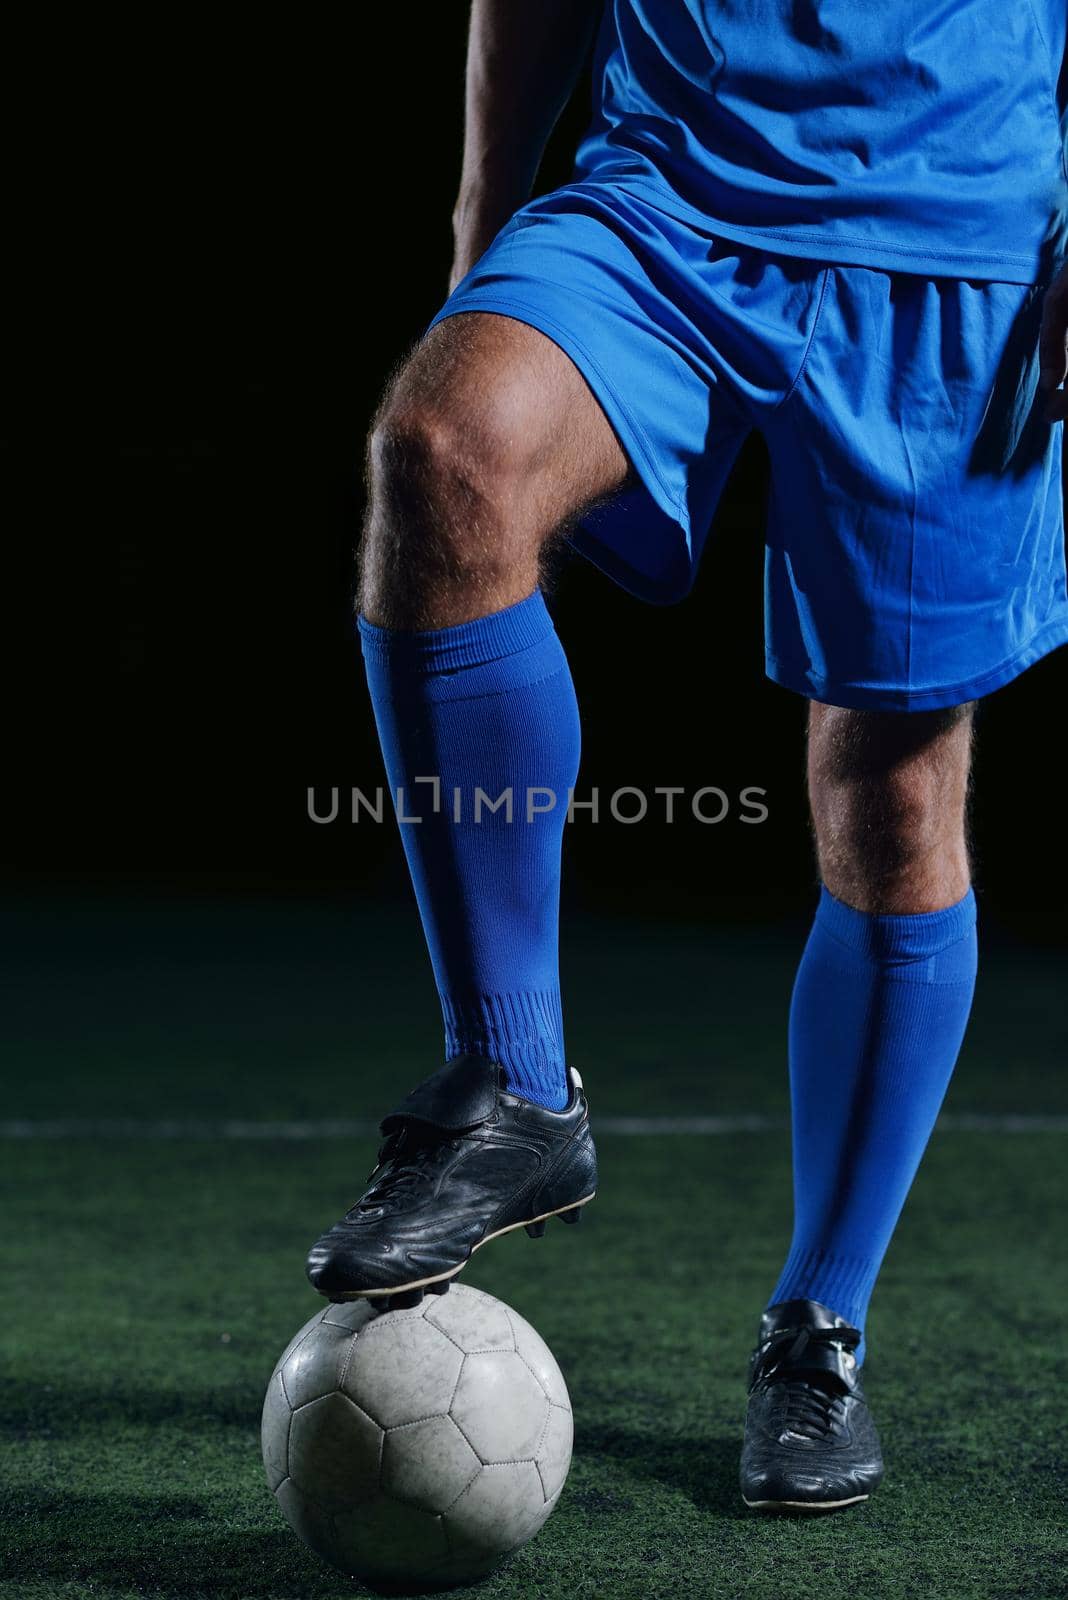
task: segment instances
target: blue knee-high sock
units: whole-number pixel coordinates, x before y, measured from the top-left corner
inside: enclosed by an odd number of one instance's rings
[[[790,1016],[790,1070],[792,1106],[795,1222],[790,1254],[768,1304],[799,1298],[818,1300],[863,1330],[867,1305],[883,1258],[948,1087],[969,1016],[976,973],[976,909],[972,890],[958,904],[930,914],[871,916],[846,906],[824,889],[797,977]]]
[[[558,921],[561,848],[569,796],[580,758],[578,710],[567,660],[539,592],[516,605],[457,627],[414,633],[382,629],[361,618],[359,624],[370,692],[394,802],[400,793],[401,831],[445,1018],[446,1060],[470,1051],[503,1065],[511,1089],[554,1110],[567,1102],[558,967]]]

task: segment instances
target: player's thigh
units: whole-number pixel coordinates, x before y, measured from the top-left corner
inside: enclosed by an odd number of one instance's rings
[[[375,430],[381,439],[398,441],[412,468],[458,479],[480,502],[493,501],[501,514],[515,513],[524,524],[534,521],[549,529],[626,484],[630,463],[600,405],[573,361],[546,335],[516,318],[494,313],[468,312],[449,316],[432,328],[390,385]]]

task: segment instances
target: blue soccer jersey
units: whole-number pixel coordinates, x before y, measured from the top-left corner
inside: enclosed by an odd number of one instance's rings
[[[1068,240],[1068,170],[1065,157],[1066,0],[685,0],[607,0],[595,67],[595,117],[579,153],[576,177],[623,186],[680,219],[699,217],[727,238],[789,255],[917,273],[1025,283],[1042,280]]]

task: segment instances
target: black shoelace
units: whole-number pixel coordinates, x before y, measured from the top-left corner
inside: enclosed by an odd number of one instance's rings
[[[400,1198],[427,1179],[432,1161],[449,1141],[428,1128],[417,1132],[409,1125],[388,1136],[380,1150],[376,1166],[369,1175],[370,1187],[352,1209],[350,1215],[365,1210],[376,1210],[393,1200]]]
[[[771,1336],[759,1355],[757,1382],[766,1389],[774,1387],[780,1400],[783,1430],[813,1440],[826,1439],[839,1427],[844,1416],[844,1388],[834,1374],[807,1373],[791,1376],[790,1369],[801,1360],[809,1344],[827,1344],[852,1353],[859,1342],[859,1332],[850,1328],[817,1329],[804,1328],[783,1330]]]
[[[782,1380],[782,1430],[813,1440],[827,1439],[836,1430],[844,1415],[844,1405],[842,1395],[820,1387],[810,1380]]]

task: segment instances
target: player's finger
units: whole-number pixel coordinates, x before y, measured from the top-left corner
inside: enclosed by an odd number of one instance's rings
[[[1057,389],[1068,373],[1068,275],[1063,270],[1054,280],[1044,298],[1039,350],[1040,358],[1040,388],[1049,391]]]

